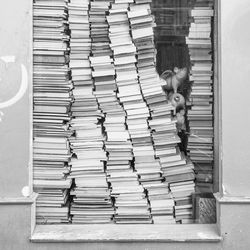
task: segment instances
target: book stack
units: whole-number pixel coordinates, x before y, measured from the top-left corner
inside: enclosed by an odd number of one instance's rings
[[[38,196],[36,202],[36,224],[54,224],[69,223],[69,189],[71,185],[71,180],[63,178],[64,179],[56,179],[56,177],[52,179],[40,177],[44,179],[34,179],[33,183],[34,191],[38,193]],[[52,168],[49,164],[45,167],[52,169],[57,167],[59,169],[60,167],[56,166],[56,167],[52,166]],[[53,174],[58,176],[61,174]],[[46,172],[51,175],[47,170]]]
[[[147,97],[147,102],[150,110],[151,118],[148,122],[150,127],[152,136],[155,153],[155,157],[158,159],[163,183],[159,186],[165,186],[169,183],[170,179],[166,172],[166,170],[173,161],[181,159],[181,155],[178,148],[177,144],[180,140],[177,135],[176,128],[176,122],[174,118],[172,113],[174,109],[172,105],[167,102],[166,96],[162,90],[161,94],[152,95]],[[172,196],[167,194],[170,190],[163,190],[159,193],[165,192],[162,197],[164,201],[166,195],[168,199],[172,199],[172,203],[170,200],[168,204],[173,204]],[[159,85],[161,83],[156,77],[154,81],[155,85]],[[173,220],[173,206],[172,209],[172,220],[169,213],[167,214],[170,221]],[[140,80],[144,81],[143,76]],[[150,197],[150,191],[149,194]]]
[[[162,174],[166,182],[170,184],[171,195],[175,202],[175,218],[178,223],[180,221],[180,217],[178,217],[176,213],[178,210],[179,206],[177,202],[177,197],[174,192],[173,194],[172,185],[178,184],[181,187],[185,187],[186,181],[194,181],[194,175],[193,166],[190,160],[187,164],[187,159],[183,152],[181,152],[178,146],[180,139],[177,134],[176,125],[176,121],[173,115],[173,111],[174,107],[168,102],[165,106],[165,110],[162,109],[158,110],[152,107],[151,112],[152,119],[149,123],[151,128],[153,131],[152,135],[153,135],[155,151],[156,151],[156,156],[160,159]],[[189,201],[190,208],[192,211],[192,206],[191,195],[194,191],[194,187],[191,192],[180,197],[178,197]]]
[[[142,186],[137,185],[142,184],[152,181],[159,180],[160,168],[155,168],[156,163],[154,157],[154,152],[151,140],[150,130],[148,128],[147,119],[149,115],[148,107],[143,99],[138,81],[138,77],[136,65],[136,48],[132,41],[130,33],[130,26],[127,14],[129,5],[132,1],[123,1],[121,4],[119,1],[115,1],[110,10],[107,18],[109,25],[109,29],[110,45],[113,52],[115,70],[116,72],[116,82],[118,89],[118,95],[120,103],[121,102],[126,113],[126,124],[133,147],[134,165],[135,172],[131,173],[136,185],[140,188],[139,192],[132,200],[128,201],[131,206],[134,202],[134,219],[131,223],[152,223],[149,212],[149,205]],[[116,199],[116,205],[120,203],[120,199]],[[145,167],[144,163],[148,165]]]
[[[133,170],[131,163],[133,158],[132,147],[128,131],[125,125],[126,115],[118,100],[115,91],[115,95],[99,96],[97,91],[98,100],[103,110],[105,110],[105,120],[104,124],[106,135],[105,148],[108,154],[108,158],[106,168],[108,179],[112,187],[111,195],[114,199],[115,203],[115,218],[114,216],[115,223],[121,224],[130,223],[150,223],[150,216],[148,208],[146,196],[143,188],[139,183],[137,174]],[[106,102],[107,97],[116,98],[116,101],[110,102]]]
[[[71,184],[71,180],[66,178],[69,173],[68,162],[71,156],[68,138],[71,134],[68,123],[70,121],[71,91],[72,85],[69,80],[68,53],[68,43],[69,37],[67,33],[68,28],[66,24],[67,20],[67,1],[63,0],[54,1],[53,4],[47,1],[37,0],[34,3],[33,21],[34,25],[34,43],[33,51],[34,55],[33,76],[33,82],[34,86],[33,93],[34,98],[33,117],[33,129],[34,133],[33,154],[34,191],[38,193],[36,213],[37,224],[66,223],[69,221],[69,208],[68,195]]]
[[[169,190],[168,183],[164,181],[160,183],[149,183],[143,184],[144,187],[147,191],[148,198],[150,202],[151,213],[154,225],[155,224],[172,224],[176,223],[173,214],[174,201],[171,193]]]
[[[111,195],[115,201],[115,223],[120,224],[138,224],[136,223],[145,224],[152,223],[150,214],[148,201],[143,186],[139,182],[137,173],[133,171],[133,168],[131,167],[131,163],[125,160],[109,160],[107,164],[107,168],[108,180],[110,181],[112,188]],[[118,150],[117,151],[118,154],[121,155]],[[126,156],[121,158],[126,159]]]
[[[85,148],[81,147],[86,155],[80,154],[77,159],[73,159],[72,163],[72,176],[75,180],[75,186],[72,190],[70,194],[74,196],[71,206],[72,223],[83,224],[111,223],[114,212],[114,210],[110,196],[110,189],[107,182],[106,177],[104,170],[104,166],[103,162],[106,156],[101,149],[102,143],[98,143],[101,145],[93,145],[88,137]]]
[[[112,52],[109,45],[108,26],[106,16],[108,12],[110,5],[111,0],[98,0],[96,1],[91,1],[90,9],[89,14],[90,27],[91,45],[91,58],[90,58],[92,69],[92,75],[94,80],[95,90],[95,96],[97,97],[101,110],[106,113],[116,107],[120,110],[118,101],[115,94],[116,88],[115,79],[114,81],[115,72],[113,64],[113,59],[109,56],[111,56]]]
[[[164,182],[158,185],[163,186],[168,186],[165,184],[169,183],[173,184],[178,183],[181,187],[185,185],[186,180],[194,181],[194,176],[192,164],[187,164],[185,155],[179,150],[178,143],[180,143],[180,139],[177,134],[176,124],[176,120],[174,116],[174,108],[171,103],[168,103],[167,97],[161,86],[163,84],[155,69],[155,50],[153,36],[153,28],[155,25],[150,10],[150,4],[136,4],[131,6],[128,15],[130,19],[132,34],[138,53],[137,60],[138,61],[137,65],[139,76],[140,84],[144,98],[148,105],[150,112],[151,118],[149,121],[149,125],[152,132],[152,136],[154,144],[155,154],[159,161]],[[168,211],[162,214],[162,220],[164,220],[168,223],[175,222],[173,218],[173,208],[175,205],[175,213],[179,208],[175,202],[175,196],[172,192],[168,194],[169,190],[161,190],[164,194],[161,200],[151,202],[151,209],[153,214],[153,208],[155,204],[163,204],[166,208],[168,203]],[[191,193],[180,198],[189,199],[192,210],[192,205],[190,197]],[[155,223],[159,223],[160,220],[156,216]],[[180,217],[176,216],[175,220],[180,222]],[[155,197],[159,199],[159,195]]]
[[[193,217],[193,213],[192,194],[193,194],[195,189],[195,185],[193,179],[189,181],[186,181],[176,182],[170,183],[170,189],[172,194],[175,201],[175,216],[176,222],[184,224],[188,223],[192,223],[194,222]]]
[[[72,119],[71,124],[72,129],[75,131],[75,138],[71,138],[71,145],[74,155],[70,163],[71,167],[71,171],[70,178],[74,178],[75,184],[74,188],[69,193],[73,196],[73,200],[70,212],[72,216],[72,223],[82,223],[86,224],[93,223],[110,223],[114,212],[111,199],[109,186],[106,179],[106,175],[104,169],[104,163],[107,159],[103,144],[104,138],[101,125],[99,123],[100,114],[96,109],[96,112],[92,111],[86,111],[81,117],[79,116]],[[82,99],[85,99],[85,103],[81,104],[85,107],[89,105],[90,96],[82,95]]]
[[[175,202],[175,218],[176,222],[184,224],[185,223],[193,223],[193,213],[192,194],[195,193],[194,182],[195,175],[194,174],[194,167],[191,161],[183,156],[183,160],[172,162],[169,167],[165,169],[165,179],[169,182],[170,188],[173,198]]]
[[[175,202],[174,204],[175,208],[175,218],[177,222],[180,221],[180,217],[176,216],[176,212],[179,205],[176,202],[177,195],[172,191],[172,185],[177,184],[181,187],[185,187],[186,180],[194,181],[194,173],[193,168],[191,163],[187,164],[185,155],[179,150],[178,144],[180,140],[177,134],[176,126],[175,121],[171,112],[173,108],[171,104],[164,105],[170,113],[168,114],[158,116],[152,111],[152,119],[149,123],[153,133],[154,144],[157,156],[160,160],[162,173],[165,179],[166,183],[169,183],[171,192],[172,198]],[[192,208],[191,193],[195,191],[193,187],[192,192],[183,194],[180,198],[187,199]]]
[[[68,17],[70,33],[70,61],[69,65],[71,70],[71,76],[74,86],[74,96],[78,95],[83,92],[92,93],[92,89],[93,85],[92,81],[90,64],[88,58],[90,53],[91,47],[90,30],[89,25],[88,14],[89,0],[71,0],[68,6],[69,17]],[[72,111],[74,116],[79,112],[81,112],[81,106],[78,102],[74,102],[72,106]]]
[[[70,193],[73,197],[71,205],[70,213],[72,217],[72,223],[80,224],[99,223],[110,223],[114,212],[110,195],[110,190],[106,179],[106,175],[104,169],[104,163],[107,159],[103,141],[104,141],[103,129],[100,120],[104,117],[98,106],[96,98],[93,93],[94,87],[89,57],[91,50],[90,28],[88,11],[89,5],[89,1],[77,0],[71,0],[69,7],[69,26],[71,33],[70,45],[71,49],[70,54],[70,62],[71,74],[74,88],[73,91],[74,101],[72,105],[72,119],[70,123],[70,127],[74,132],[74,136],[70,140],[73,156],[70,163],[71,169],[70,179],[73,179],[75,184]]]
[[[212,49],[211,28],[212,23],[213,11],[212,6],[206,7],[195,7],[191,12],[191,17],[194,19],[190,26],[189,35],[186,40],[189,50],[191,63],[190,80],[192,83],[189,99],[190,108],[189,108],[187,117],[189,122],[190,135],[188,140],[188,144],[187,148],[190,159],[195,163],[196,179],[196,186],[197,192],[213,192],[212,181],[213,183],[213,162],[214,158],[213,151],[213,85]]]
[[[136,3],[131,5],[128,14],[133,41],[136,47],[137,53],[137,70],[139,77],[139,84],[143,99],[146,103],[149,111],[144,118],[144,124],[145,133],[138,145],[138,154],[135,147],[134,151],[138,156],[138,160],[135,159],[135,168],[141,177],[142,184],[147,190],[151,206],[151,215],[152,213],[154,223],[174,223],[173,210],[174,202],[169,191],[168,186],[162,175],[161,164],[161,160],[159,157],[159,150],[157,153],[156,145],[158,148],[161,140],[161,135],[157,135],[155,129],[160,120],[164,124],[165,120],[164,116],[167,111],[167,98],[161,87],[161,82],[155,68],[155,50],[153,38],[154,35],[153,30],[154,24],[152,14],[151,16],[149,1],[142,1],[141,5],[139,0]],[[141,130],[141,127],[135,123],[132,128]]]
[[[89,17],[91,31],[92,47],[92,54],[95,55],[110,55],[111,51],[110,50],[109,44],[108,29],[108,25],[106,19],[106,13],[109,9],[110,3],[114,1],[111,0],[91,0],[90,6]]]
[[[149,131],[147,120],[149,116],[149,110],[143,98],[138,80],[138,77],[136,65],[136,48],[129,33],[130,27],[127,13],[128,3],[132,1],[128,1],[121,4],[117,3],[113,4],[107,17],[109,25],[109,35],[111,43],[110,45],[113,51],[114,63],[116,74],[116,82],[118,89],[118,95],[120,103],[121,102],[126,113],[126,123],[133,147],[133,153],[135,161],[135,168],[137,171],[137,164],[143,165],[143,163],[154,164],[155,160],[154,155],[154,150],[152,144],[150,130]],[[139,174],[141,183],[149,181],[152,179],[151,173],[141,170]]]
[[[151,11],[150,4],[151,0],[146,1],[142,1],[145,3],[140,4],[141,1],[135,1],[135,4],[130,4],[130,10],[128,13],[129,21],[130,21],[132,37],[135,44],[137,48],[137,65],[139,74],[141,75],[141,70],[146,69],[146,68],[151,71],[155,72],[155,57],[156,53],[154,43],[154,33],[153,29],[156,25],[154,21],[153,14],[152,16]],[[141,86],[143,91],[144,91],[143,85]],[[152,91],[147,91],[150,92]]]
[[[131,65],[130,61],[126,62],[126,58],[119,56],[124,54],[122,51],[125,43],[121,43],[121,38],[130,38],[128,26],[129,27],[126,13],[127,9],[128,3],[117,4],[113,4],[107,19],[109,26],[109,37],[111,41],[109,45],[110,53],[112,57],[98,54],[90,58],[93,69],[96,74],[92,74],[95,80],[96,89],[95,93],[97,97],[100,107],[105,115],[105,119],[104,124],[106,135],[105,147],[108,154],[108,158],[106,167],[108,178],[112,188],[111,195],[114,199],[116,212],[114,217],[115,223],[121,224],[134,223],[151,223],[147,199],[143,188],[139,183],[137,174],[133,169],[131,163],[133,159],[132,146],[129,133],[126,126],[126,113],[117,94],[118,81],[122,82],[125,87],[126,70]],[[135,50],[130,42],[131,47],[127,48],[128,58],[130,49]],[[117,72],[119,66],[119,77]],[[114,50],[113,45],[117,45]],[[135,55],[132,53],[135,60]],[[135,66],[133,64],[135,73]]]

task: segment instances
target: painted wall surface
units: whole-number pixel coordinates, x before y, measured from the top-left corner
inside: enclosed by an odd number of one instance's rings
[[[250,21],[250,4],[249,0],[242,0],[238,1],[232,0],[221,0],[221,43],[222,47],[221,56],[222,84],[222,142],[223,150],[222,154],[223,162],[223,184],[226,194],[234,196],[250,196],[250,184],[249,180],[250,172],[249,162],[250,156],[250,120],[249,97],[250,87],[249,83],[250,63],[250,48],[249,44],[250,38],[250,31],[249,27]]]
[[[0,13],[0,32],[1,36],[0,47],[0,135],[0,171],[1,175],[0,188],[0,197],[18,197],[22,195],[21,191],[23,187],[28,185],[29,156],[30,134],[30,115],[31,105],[29,95],[31,95],[31,80],[32,73],[30,69],[31,61],[31,34],[32,30],[31,21],[31,11],[32,1],[23,1],[9,0],[1,4]]]

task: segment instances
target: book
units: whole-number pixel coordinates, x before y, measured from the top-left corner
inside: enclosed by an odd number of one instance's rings
[[[67,7],[68,1],[58,1],[54,2],[42,1],[34,1],[33,8],[33,53],[34,57],[33,64],[33,130],[34,134],[33,149],[33,183],[34,191],[39,194],[36,203],[36,223],[41,224],[69,223],[69,191],[72,185],[72,180],[68,177],[70,170],[68,163],[71,157],[71,151],[69,145],[69,138],[72,133],[69,128],[68,122],[71,120],[70,111],[70,107],[72,99],[72,84],[70,80],[68,62],[69,40],[67,20]]]
[[[188,139],[187,152],[191,160],[194,162],[196,179],[196,192],[199,188],[197,186],[205,184],[204,188],[203,190],[207,191],[211,190],[210,186],[206,186],[207,183],[211,183],[213,179],[212,172],[212,167],[214,158],[213,147],[213,135],[214,131],[213,124],[213,75],[212,52],[212,43],[213,43],[211,34],[213,19],[213,6],[205,3],[203,5],[197,3],[190,13],[192,20],[190,25],[188,37],[185,38],[189,49],[190,58],[191,60],[190,81],[192,81],[191,90],[189,96],[189,106],[187,116],[189,127],[189,133],[190,135]],[[204,166],[204,171],[202,170],[202,166]]]

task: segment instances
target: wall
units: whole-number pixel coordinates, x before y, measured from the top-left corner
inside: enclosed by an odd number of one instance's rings
[[[222,153],[223,161],[223,183],[224,191],[227,195],[238,196],[250,196],[250,184],[249,180],[250,172],[249,163],[250,133],[249,126],[250,128],[249,103],[249,83],[250,55],[250,48],[249,44],[250,38],[250,31],[247,27],[250,20],[250,6],[248,0],[235,1],[233,0],[225,0],[221,2],[221,21],[222,25],[221,30],[221,42],[222,48],[221,52],[222,90],[222,141],[223,149]]]
[[[32,76],[30,68],[31,64],[31,54],[32,50],[31,45],[31,35],[32,27],[30,11],[31,11],[31,1],[19,1],[12,0],[4,2],[0,9],[0,20],[2,25],[0,27],[1,40],[0,45],[0,129],[1,133],[0,154],[0,171],[4,177],[0,182],[0,196],[15,197],[22,196],[21,191],[23,187],[29,183],[29,165],[30,125],[30,116],[31,104],[29,96],[31,93],[31,78]]]
[[[0,127],[2,133],[0,150],[1,154],[0,159],[1,180],[0,185],[0,249],[6,250],[39,249],[67,250],[84,249],[92,250],[107,249],[115,250],[136,249],[140,250],[145,249],[205,249],[247,249],[250,244],[249,232],[250,210],[249,194],[250,190],[248,159],[249,159],[250,137],[247,129],[250,124],[250,118],[248,106],[248,74],[250,61],[249,32],[247,25],[250,21],[249,8],[249,0],[221,0],[221,70],[222,74],[221,83],[222,94],[221,104],[222,132],[221,136],[222,148],[222,163],[221,167],[223,191],[218,199],[219,224],[223,241],[218,243],[157,243],[153,242],[147,243],[63,243],[30,243],[31,219],[31,201],[27,198],[22,198],[21,193],[22,187],[28,185],[29,175],[28,169],[29,159],[29,132],[30,128],[28,115],[30,110],[28,90],[17,103],[10,107],[0,109],[4,114]],[[28,70],[31,78],[31,56],[30,52],[31,46],[31,1],[8,0],[0,8],[0,22],[6,24],[0,27],[1,34],[0,47],[0,58],[6,52],[16,55],[19,64],[23,63]],[[11,81],[19,82],[20,74],[16,72]],[[1,88],[0,103],[6,97]],[[7,133],[8,137],[3,137],[3,133]],[[244,106],[244,113],[240,111]],[[16,134],[12,137],[13,130]]]

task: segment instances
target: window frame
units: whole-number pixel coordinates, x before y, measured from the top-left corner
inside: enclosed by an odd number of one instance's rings
[[[222,184],[221,147],[221,91],[221,76],[220,59],[221,47],[220,30],[221,22],[220,17],[221,9],[219,0],[214,0],[215,3],[214,8],[214,77],[214,162],[214,189],[219,192],[215,194],[216,204],[217,224],[166,224],[158,225],[154,224],[142,225],[138,224],[124,225],[111,224],[73,225],[74,224],[40,225],[36,225],[36,204],[37,194],[33,193],[33,171],[32,158],[33,152],[32,145],[33,131],[32,131],[30,151],[29,178],[29,187],[32,194],[29,200],[30,204],[32,200],[31,215],[31,230],[30,241],[33,242],[117,242],[203,242],[218,242],[222,240],[220,233],[219,207],[221,203],[225,202],[222,197]],[[32,110],[32,105],[31,104],[30,115],[31,128],[33,123]],[[31,32],[31,50],[33,54],[33,32]],[[32,4],[31,18],[32,28],[33,26],[33,6]],[[31,87],[30,98],[32,104],[33,91],[33,90]],[[31,57],[31,71],[33,74],[33,61]],[[31,73],[31,82],[33,81]]]

